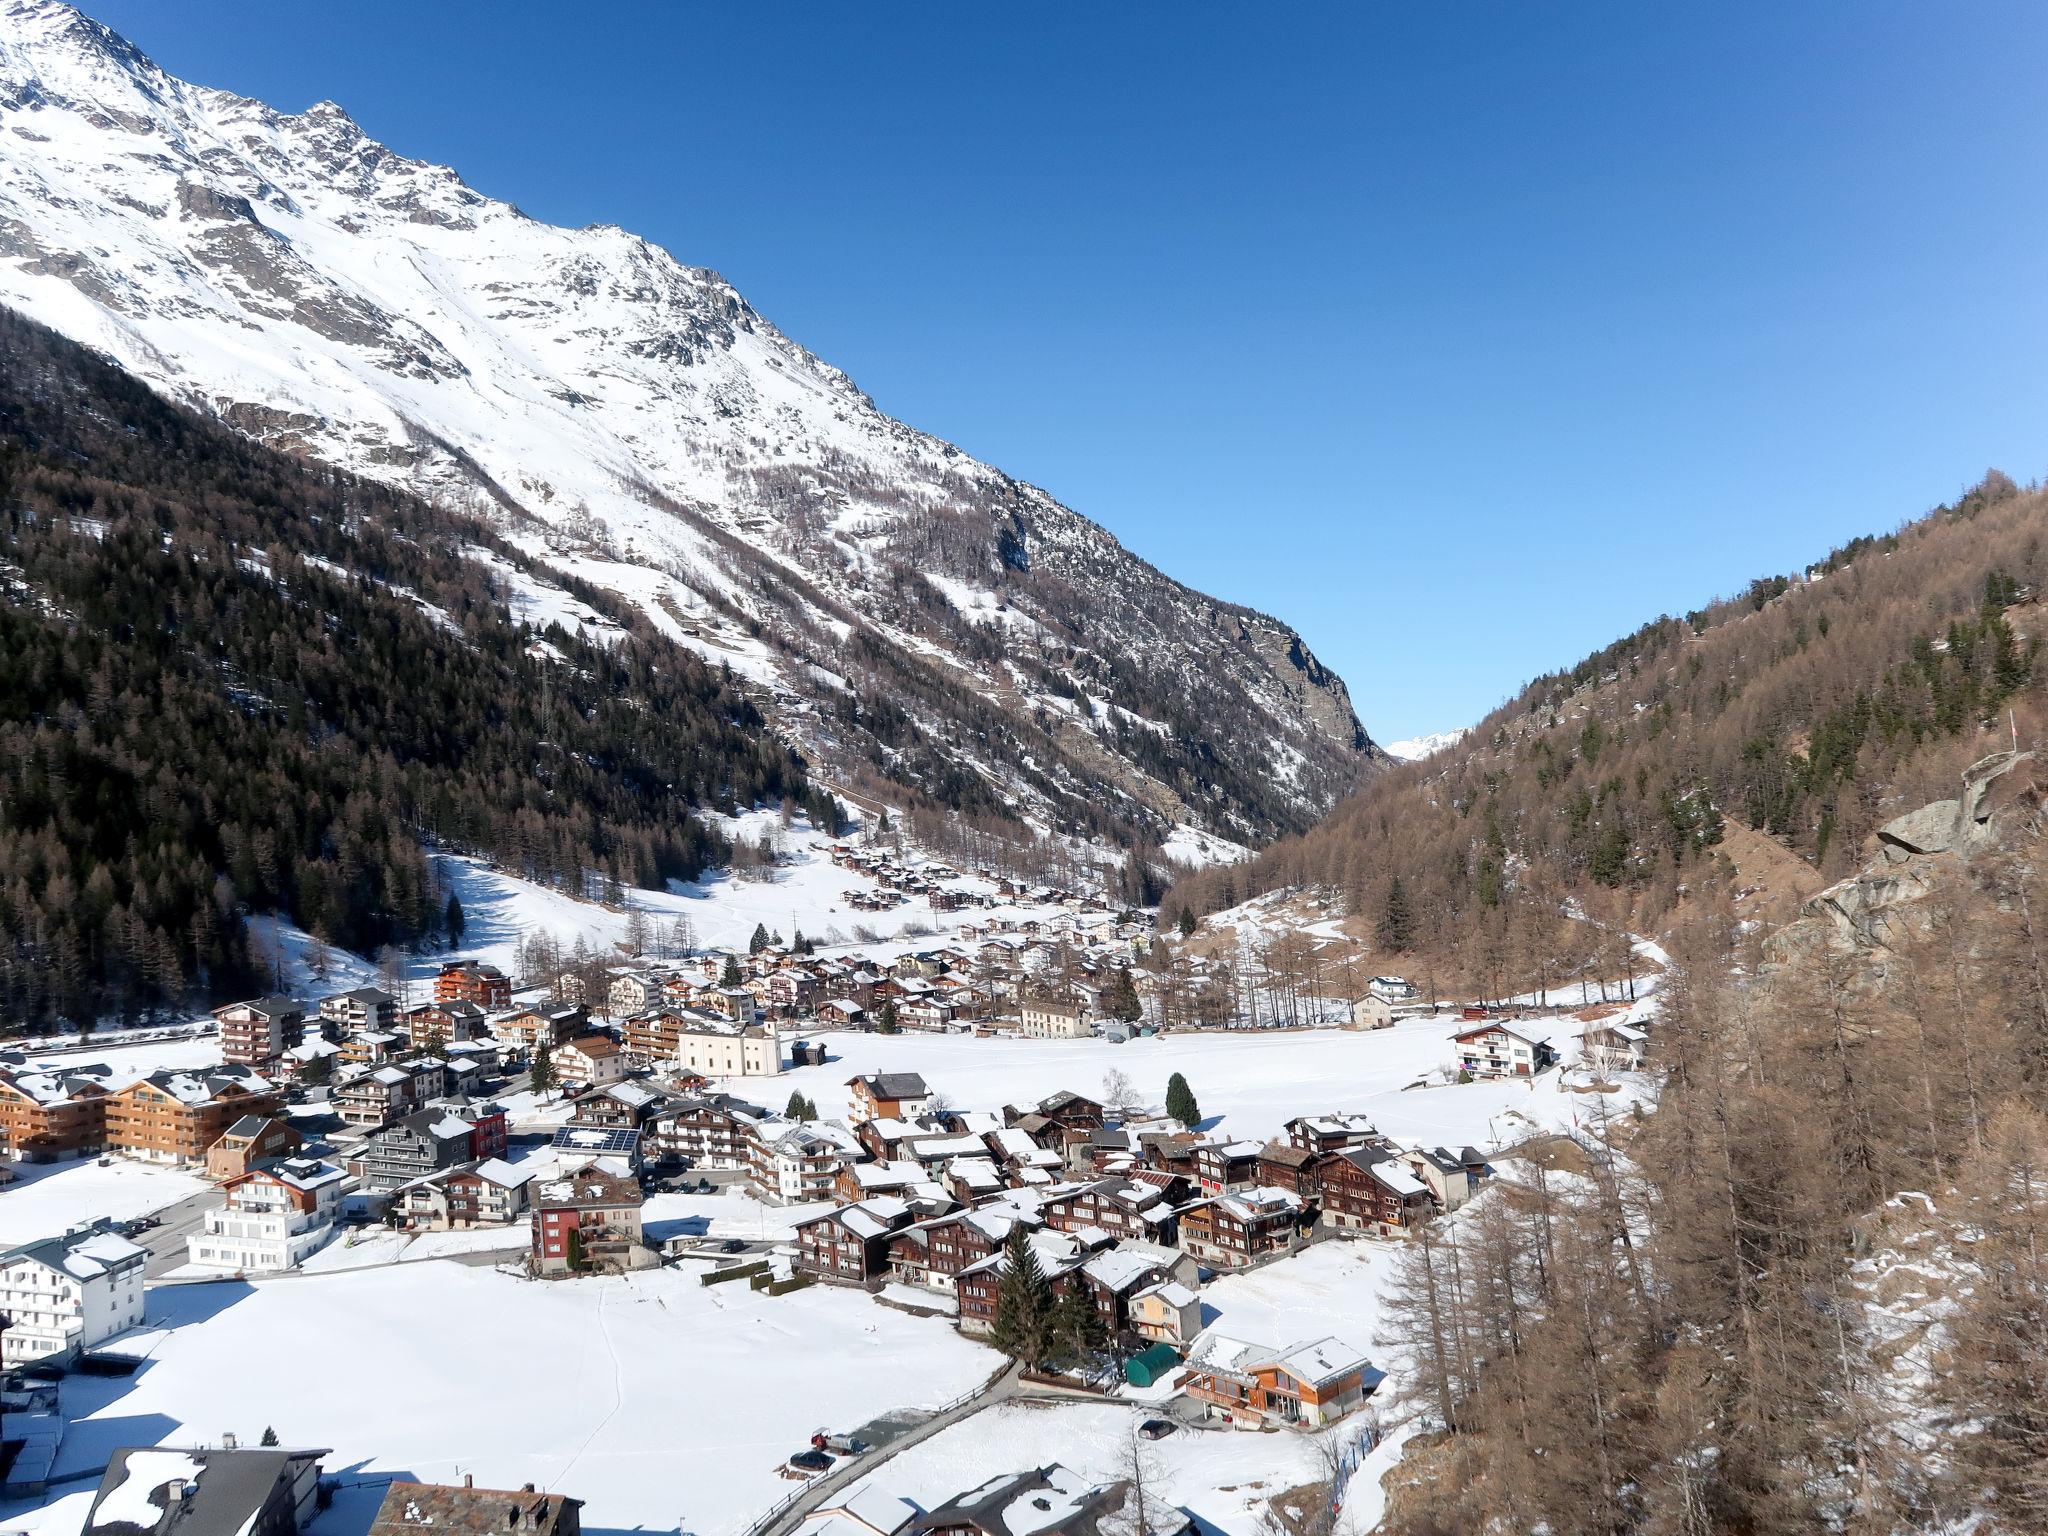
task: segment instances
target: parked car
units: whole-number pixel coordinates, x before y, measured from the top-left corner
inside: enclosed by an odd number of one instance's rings
[[[807,1449],[789,1456],[789,1466],[813,1475],[829,1471],[833,1462],[832,1457],[822,1451],[814,1449]]]
[[[735,1238],[729,1238],[720,1243],[720,1252],[727,1254],[738,1254],[746,1251],[747,1245],[745,1241]]]
[[[1139,1427],[1138,1433],[1145,1438],[1152,1440],[1159,1440],[1174,1432],[1177,1426],[1169,1420],[1155,1418],[1144,1421]]]

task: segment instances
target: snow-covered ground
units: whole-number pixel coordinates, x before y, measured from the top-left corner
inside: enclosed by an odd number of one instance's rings
[[[974,1109],[1033,1102],[1061,1088],[1094,1095],[1111,1069],[1126,1074],[1140,1098],[1161,1106],[1170,1074],[1185,1075],[1205,1116],[1202,1127],[1240,1138],[1268,1138],[1296,1114],[1338,1111],[1367,1113],[1385,1134],[1407,1140],[1493,1148],[1519,1141],[1535,1131],[1569,1128],[1586,1109],[1585,1095],[1569,1090],[1565,1075],[1552,1071],[1532,1080],[1411,1087],[1448,1064],[1453,1021],[1439,1017],[1372,1031],[1261,1031],[1177,1034],[1116,1045],[1100,1040],[981,1039],[955,1035],[830,1033],[821,1036],[829,1056],[825,1066],[797,1069],[774,1079],[726,1079],[723,1089],[778,1109],[793,1088],[808,1095],[828,1117],[845,1113],[847,1079],[869,1071],[917,1071],[957,1108]],[[1576,1021],[1566,1017],[1543,1026],[1568,1063],[1577,1054]]]
[[[862,1485],[930,1508],[999,1474],[1058,1461],[1092,1480],[1108,1482],[1127,1476],[1134,1428],[1149,1412],[1138,1406],[1078,1402],[1005,1404],[969,1418],[880,1466]],[[1209,1526],[1237,1536],[1254,1536],[1265,1502],[1278,1493],[1314,1482],[1322,1476],[1311,1439],[1303,1435],[1182,1429],[1157,1442],[1141,1442],[1147,1480],[1161,1498],[1183,1506]],[[1333,1432],[1356,1434],[1357,1424]]]
[[[71,1379],[64,1388],[72,1425],[58,1460],[58,1477],[101,1465],[115,1446],[240,1436],[252,1444],[270,1426],[288,1444],[329,1446],[328,1467],[354,1479],[402,1472],[419,1479],[515,1488],[528,1482],[585,1499],[585,1528],[675,1530],[715,1536],[735,1530],[787,1490],[776,1468],[819,1427],[850,1431],[884,1409],[934,1407],[983,1381],[1001,1361],[944,1324],[876,1306],[860,1293],[819,1286],[773,1299],[738,1284],[701,1288],[694,1270],[539,1284],[456,1263],[425,1263],[269,1283],[158,1287],[148,1294],[150,1333],[122,1340],[151,1363],[130,1380]],[[9,1528],[74,1536],[85,1504],[69,1500],[54,1510],[0,1509]],[[263,1368],[290,1339],[320,1344],[291,1370]]]
[[[18,1181],[0,1191],[0,1246],[20,1244],[63,1233],[72,1226],[100,1217],[124,1220],[146,1214],[204,1191],[212,1186],[196,1174],[117,1158],[104,1168],[94,1158],[54,1164],[12,1164]]]

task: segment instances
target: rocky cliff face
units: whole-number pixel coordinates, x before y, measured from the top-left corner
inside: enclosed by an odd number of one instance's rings
[[[125,41],[55,0],[5,0],[0,23],[0,299],[105,353],[158,388],[269,442],[487,512],[522,547],[631,598],[662,628],[747,678],[800,746],[849,772],[857,766],[921,787],[943,802],[1082,832],[1161,838],[1188,824],[1243,842],[1307,824],[1381,758],[1355,719],[1345,687],[1280,621],[1185,589],[1044,493],[882,414],[844,374],[782,335],[725,280],[616,227],[552,228],[468,187],[454,171],[393,154],[329,102],[295,115],[170,77]]]
[[[1975,762],[1963,773],[1958,796],[1929,804],[1884,825],[1875,835],[1872,856],[1860,872],[1818,893],[1806,903],[1799,918],[1772,935],[1765,945],[1767,967],[1781,967],[1821,951],[1862,954],[1887,950],[1924,925],[1922,905],[1945,874],[1962,872],[2033,843],[2048,822],[2048,762],[2032,751],[1998,753]]]

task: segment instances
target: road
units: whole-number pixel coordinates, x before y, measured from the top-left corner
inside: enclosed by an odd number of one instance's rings
[[[205,1212],[223,1206],[225,1198],[219,1189],[210,1189],[160,1209],[154,1215],[162,1224],[134,1236],[133,1240],[148,1250],[150,1255],[145,1274],[147,1280],[156,1280],[188,1262],[187,1238],[200,1230]]]
[[[804,1483],[788,1503],[745,1530],[742,1536],[789,1536],[812,1512],[902,1451],[994,1405],[1018,1395],[1022,1367],[1013,1361],[974,1395],[905,1430],[901,1435],[863,1455],[839,1459],[831,1470]]]

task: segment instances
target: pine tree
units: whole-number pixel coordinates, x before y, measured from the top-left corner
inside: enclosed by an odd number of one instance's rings
[[[727,955],[721,972],[720,981],[721,987],[732,988],[742,986],[742,976],[735,956]]]
[[[1190,907],[1182,906],[1178,920],[1178,931],[1183,938],[1191,937],[1195,933],[1197,926],[1197,920]]]
[[[551,1057],[551,1047],[545,1043],[539,1043],[535,1049],[530,1071],[530,1087],[535,1094],[545,1093],[554,1087],[556,1079]]]
[[[574,1273],[581,1272],[585,1266],[585,1247],[579,1228],[572,1226],[567,1233],[565,1243],[565,1262],[570,1272]]]
[[[1084,1278],[1077,1272],[1070,1280],[1066,1291],[1059,1295],[1051,1311],[1049,1329],[1053,1341],[1058,1350],[1073,1358],[1085,1359],[1099,1353],[1107,1346],[1108,1335]]]
[[[771,941],[769,933],[764,924],[758,922],[749,943],[749,953],[757,955],[769,946]]]
[[[1201,1115],[1196,1098],[1183,1074],[1175,1071],[1169,1079],[1166,1094],[1166,1109],[1169,1116],[1178,1121],[1186,1128],[1191,1129],[1200,1121]]]
[[[816,1119],[816,1106],[799,1091],[793,1091],[784,1112],[785,1118],[799,1122],[809,1122]]]
[[[1142,1018],[1143,1008],[1132,977],[1128,969],[1119,969],[1112,972],[1103,994],[1105,1013],[1112,1019],[1133,1024]]]
[[[466,917],[458,896],[451,892],[447,902],[444,915],[444,925],[448,942],[451,948],[459,947],[463,941],[466,924]]]
[[[277,1447],[280,1443],[279,1438],[273,1426],[266,1426],[263,1432],[259,1442],[262,1447]]]
[[[900,1028],[896,1006],[893,999],[885,999],[877,1017],[876,1026],[876,1033],[887,1035],[897,1034]]]
[[[1055,1296],[1021,1225],[1013,1227],[1005,1251],[1005,1260],[997,1294],[995,1314],[989,1337],[993,1346],[1032,1369],[1042,1364],[1048,1353]]]
[[[1390,883],[1376,935],[1379,948],[1396,953],[1406,952],[1412,945],[1415,935],[1414,915],[1401,879],[1397,874]]]

